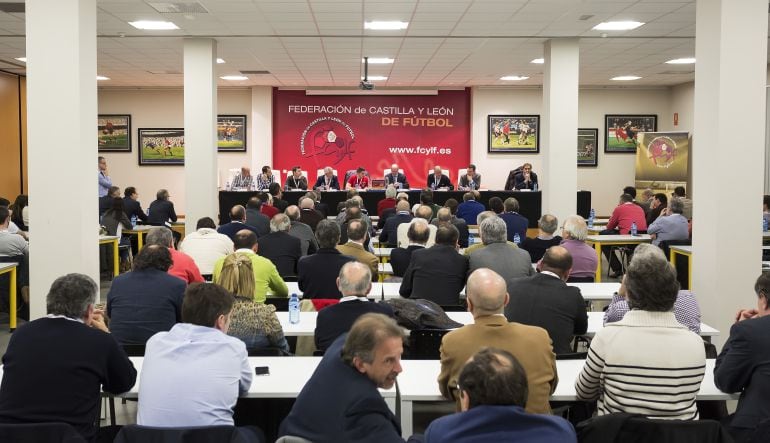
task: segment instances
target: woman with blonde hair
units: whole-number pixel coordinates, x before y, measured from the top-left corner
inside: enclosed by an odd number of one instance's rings
[[[237,252],[226,256],[221,272],[215,282],[234,294],[236,299],[232,312],[228,334],[243,341],[248,349],[256,349],[272,347],[278,348],[287,353],[289,352],[289,347],[276,314],[274,306],[254,302],[253,298],[255,282],[251,259],[247,254]]]

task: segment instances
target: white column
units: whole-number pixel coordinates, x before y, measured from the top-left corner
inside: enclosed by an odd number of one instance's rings
[[[765,90],[767,66],[767,0],[698,0],[696,15],[696,60],[692,159],[693,171],[693,240],[694,250],[693,267],[694,291],[700,302],[703,321],[721,330],[720,343],[728,336],[734,313],[741,307],[749,308],[757,306],[753,285],[760,272],[761,236],[761,210],[764,168]]]
[[[541,149],[544,154],[544,166],[539,179],[543,194],[543,212],[555,215],[561,223],[568,216],[576,213],[577,168],[576,146],[578,119],[579,50],[578,39],[551,39],[545,43],[545,68],[543,88],[543,103],[542,140]]]
[[[272,167],[272,94],[273,88],[264,86],[256,86],[252,87],[251,122],[251,132],[249,135],[250,155],[253,175],[260,174],[262,166],[268,165]],[[286,177],[282,177],[282,184]]]
[[[217,151],[216,144],[217,86],[215,69],[216,63],[216,41],[212,39],[184,39],[184,117],[185,139],[185,184],[186,200],[185,215],[186,219],[185,228],[187,233],[194,232],[198,218],[210,217],[217,221],[218,206],[217,201]]]
[[[30,314],[33,319],[46,315],[46,296],[53,280],[65,274],[76,272],[86,274],[99,282],[97,166],[96,7],[95,0],[27,0],[26,8],[27,106],[28,163],[31,238],[30,247]]]

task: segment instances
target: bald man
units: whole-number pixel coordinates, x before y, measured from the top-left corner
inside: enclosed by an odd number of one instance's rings
[[[315,209],[315,204],[314,200],[308,197],[303,197],[299,199],[300,216],[299,221],[306,224],[314,231],[315,231],[319,222],[325,218],[322,213]]]
[[[570,344],[574,335],[581,335],[586,333],[588,321],[584,300],[578,288],[569,286],[565,283],[571,273],[572,259],[570,252],[562,246],[551,246],[544,254],[541,263],[541,272],[525,278],[509,279],[507,285],[511,300],[504,310],[507,320],[545,328],[553,341],[553,346],[555,354],[564,354],[572,352]]]
[[[509,323],[502,313],[509,300],[505,281],[495,272],[484,267],[473,272],[468,279],[466,289],[468,309],[473,315],[474,323],[447,333],[443,338],[441,346],[441,372],[438,379],[439,387],[443,396],[457,402],[458,412],[460,404],[456,389],[460,371],[469,358],[484,347],[493,347],[508,351],[518,359],[526,371],[529,388],[526,410],[532,413],[550,413],[549,396],[553,393],[558,381],[555,358],[548,333],[542,328],[515,323]]]
[[[386,244],[388,247],[393,248],[397,247],[397,238],[398,226],[404,223],[408,223],[412,221],[413,217],[409,211],[410,207],[409,202],[403,200],[396,203],[396,214],[388,218],[384,225],[379,237],[380,243]]]

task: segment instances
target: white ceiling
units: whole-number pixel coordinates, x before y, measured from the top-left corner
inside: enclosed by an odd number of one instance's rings
[[[112,78],[99,86],[182,86],[183,37],[198,36],[216,38],[219,56],[227,62],[217,66],[219,75],[237,74],[242,70],[267,70],[270,75],[250,75],[248,81],[220,81],[220,86],[272,85],[283,86],[356,87],[361,77],[363,56],[395,58],[395,64],[370,66],[369,75],[386,75],[389,80],[374,82],[380,87],[476,86],[481,85],[542,85],[543,65],[530,64],[531,60],[543,56],[543,43],[551,37],[580,37],[580,84],[585,85],[619,85],[608,79],[618,75],[639,75],[643,79],[622,85],[673,85],[693,80],[694,65],[666,65],[665,60],[694,56],[695,0],[393,0],[198,0],[208,13],[160,13],[143,0],[98,0],[98,73]],[[0,69],[23,74],[24,64],[13,59],[24,55],[24,14],[0,12]],[[634,31],[608,32],[606,39],[591,27],[608,20],[633,20],[647,23]],[[135,20],[170,20],[181,28],[177,31],[138,31],[126,23]],[[363,31],[364,20],[400,20],[410,22],[406,31]],[[526,75],[531,79],[518,82],[499,81],[502,75]]]

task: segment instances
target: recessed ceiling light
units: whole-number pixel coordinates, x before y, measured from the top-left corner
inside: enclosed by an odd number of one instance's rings
[[[529,79],[529,77],[527,76],[518,76],[512,75],[514,76],[506,76],[500,77],[500,80],[507,81],[519,81]]]
[[[371,21],[364,23],[364,28],[371,30],[402,30],[407,28],[409,22],[395,21]]]
[[[664,62],[667,64],[693,64],[697,61],[696,60],[695,58],[678,58],[680,59],[675,59]]]
[[[130,25],[138,29],[147,30],[173,30],[180,29],[174,23],[166,21],[158,21],[143,20],[139,21],[128,22]]]
[[[222,64],[226,63],[224,59],[220,58],[217,58],[216,61],[217,64]]]
[[[382,57],[369,57],[368,59],[368,63],[371,64],[390,64],[394,63],[394,59],[390,58]],[[362,62],[363,64],[364,60],[362,57]]]
[[[386,76],[368,76],[367,80],[370,81],[383,81],[388,79],[388,77]],[[360,80],[364,80],[363,76]]]
[[[14,59],[20,61],[22,62],[26,62],[25,63],[27,62],[27,58],[25,57],[18,57]]]
[[[537,64],[544,64],[544,58],[535,58],[537,59],[533,59],[530,63]]]
[[[592,28],[593,30],[606,31],[620,31],[636,29],[646,23],[641,22],[631,21],[611,21],[609,22],[603,22],[597,25]]]
[[[641,79],[642,77],[630,75],[626,76],[617,76],[610,79],[610,80],[617,81],[631,81]]]
[[[110,78],[105,76],[97,75],[96,78],[96,80],[101,81],[106,80],[110,80]]]
[[[236,75],[227,75],[225,76],[221,76],[220,78],[224,80],[231,81],[241,81],[248,80],[248,76]]]

